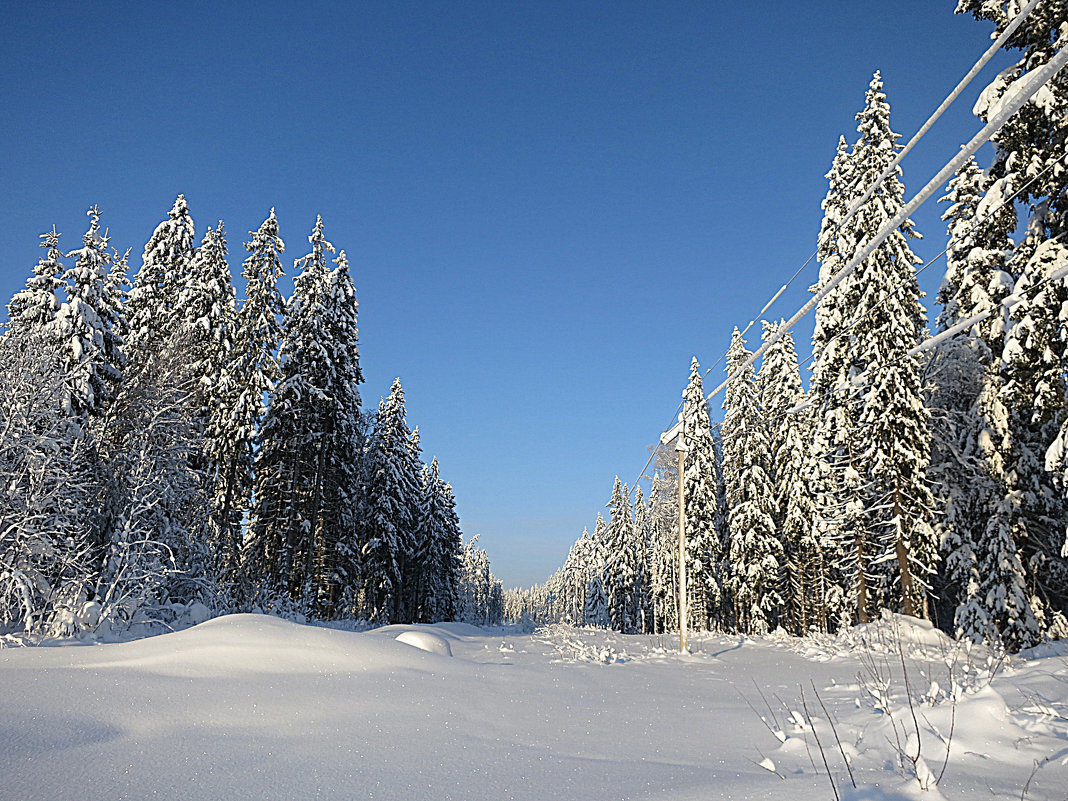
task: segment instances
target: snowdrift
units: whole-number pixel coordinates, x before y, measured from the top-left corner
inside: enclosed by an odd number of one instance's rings
[[[836,787],[851,801],[1018,796],[1038,763],[1027,799],[1054,798],[1068,779],[1063,761],[1068,715],[1063,691],[1068,675],[1064,648],[1045,648],[1033,658],[993,664],[988,653],[964,652],[918,622],[889,619],[872,624],[865,641],[885,644],[884,652],[863,646],[861,635],[799,641],[695,635],[692,654],[677,655],[673,636],[625,636],[598,630],[552,627],[529,635],[457,625],[391,626],[363,633],[298,624],[259,615],[230,615],[172,634],[128,643],[0,650],[0,801],[81,798],[181,799],[367,799],[487,801],[598,798],[685,801],[756,798],[820,801],[832,796],[816,739],[820,735]],[[940,788],[923,792],[905,756],[916,750],[899,663],[903,652],[918,709],[924,765],[939,774],[951,726],[956,728]],[[842,752],[847,756],[859,788],[849,782]],[[836,722],[841,749],[831,734],[828,712]]]

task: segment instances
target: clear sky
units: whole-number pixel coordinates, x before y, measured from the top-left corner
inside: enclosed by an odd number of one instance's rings
[[[895,127],[907,140],[988,45],[990,26],[953,14],[953,0],[875,2],[432,2],[9,3],[4,7],[0,67],[0,294],[5,300],[22,285],[38,256],[38,235],[56,224],[67,250],[79,246],[89,204],[98,204],[117,247],[132,247],[135,269],[148,236],[181,191],[187,196],[199,233],[222,218],[229,234],[232,267],[239,268],[246,236],[275,205],[290,258],[302,256],[316,213],[322,214],[328,238],[348,252],[359,294],[364,406],[373,410],[395,375],[405,384],[410,424],[419,424],[426,457],[439,456],[443,476],[454,485],[465,534],[478,533],[506,587],[541,582],[562,562],[570,545],[608,500],[614,475],[631,482],[678,402],[693,354],[709,366],[724,352],[734,325],[744,325],[814,248],[828,168],[840,133],[855,140],[854,120],[873,70],[882,69]],[[903,164],[909,197],[980,127],[969,111],[980,88],[1008,61],[996,61]],[[946,242],[933,202],[916,215],[920,256],[934,256]],[[805,300],[814,264],[771,312],[786,317]],[[940,262],[922,277],[932,292],[944,268]],[[799,331],[799,352],[807,356],[810,327]]]

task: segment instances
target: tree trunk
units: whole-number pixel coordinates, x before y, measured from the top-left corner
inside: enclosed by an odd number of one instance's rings
[[[857,608],[858,622],[862,624],[869,622],[868,609],[868,599],[866,573],[866,564],[864,559],[863,546],[863,536],[859,533],[855,539],[857,563]]]
[[[894,516],[897,533],[895,550],[900,572],[903,600],[904,613],[910,616],[925,617],[924,610],[917,608],[917,596],[909,562],[908,550],[904,540],[902,519],[901,496],[899,488],[895,488],[894,499]]]

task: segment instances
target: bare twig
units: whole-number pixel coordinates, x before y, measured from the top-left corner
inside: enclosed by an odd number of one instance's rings
[[[776,716],[767,698],[754,679],[753,682],[754,686],[764,703],[774,724],[782,731],[784,731],[784,727],[780,726]]]
[[[1033,768],[1024,786],[1020,796],[1020,801],[1025,801],[1026,796],[1029,791],[1030,786],[1034,778],[1040,769],[1044,767],[1052,759],[1052,755],[1040,760],[1035,760]]]
[[[803,686],[800,686],[801,701],[807,718],[812,726],[813,733],[817,743],[834,795],[836,801],[840,801],[840,797],[828,764],[825,751],[818,736],[814,720],[809,712],[805,698]]]
[[[786,777],[774,767],[774,763],[761,752],[758,750],[764,762],[758,763],[751,759],[746,759],[751,763],[779,777],[780,779],[785,780]]]
[[[915,766],[919,761],[921,754],[921,732],[918,721],[912,697],[910,684],[901,641],[899,636],[898,641],[898,651],[903,672],[903,676],[909,708],[914,725],[917,739],[916,752],[915,756],[910,758]]]
[[[842,757],[853,787],[857,788],[854,776],[853,776],[849,760],[846,755],[833,720],[817,690],[813,681],[810,681],[814,693],[822,709],[826,715]]]
[[[957,704],[957,694],[954,690],[951,711],[951,723],[947,742],[946,743],[946,752],[944,762],[935,784],[941,784],[942,778],[947,768],[950,755],[951,745],[955,729],[955,723]]]
[[[778,732],[769,724],[766,718],[762,716],[745,695],[738,691],[739,695],[751,710],[761,721],[774,737],[781,742]]]

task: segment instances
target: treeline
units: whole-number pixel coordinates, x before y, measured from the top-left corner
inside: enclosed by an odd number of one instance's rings
[[[274,209],[244,244],[245,300],[236,301],[224,226],[208,227],[198,245],[187,202],[182,195],[148,241],[133,283],[128,280],[129,254],[114,250],[95,206],[80,248],[64,253],[55,229],[41,237],[44,253],[27,284],[10,302],[7,329],[0,341],[0,628],[55,635],[170,617],[196,603],[215,611],[258,609],[325,618],[352,617],[379,623],[487,618],[492,602],[487,566],[463,555],[452,487],[441,478],[437,461],[423,462],[417,429],[409,430],[399,378],[372,415],[361,409],[356,295],[346,256],[326,239],[320,217],[308,238],[309,251],[294,261],[294,292],[287,301],[278,289],[285,251]]]
[[[957,173],[943,199],[949,237],[934,342],[916,351],[928,335],[910,240],[919,235],[907,220],[817,306],[807,393],[789,333],[770,348],[755,373],[742,334],[735,329],[728,355],[723,423],[712,426],[696,359],[684,397],[688,448],[684,484],[691,627],[760,634],[779,626],[795,633],[833,630],[870,619],[884,609],[932,619],[947,631],[1017,650],[1048,636],[1068,636],[1065,472],[1068,468],[1068,282],[1061,273],[1068,268],[1068,78],[1061,72],[1018,112],[994,139],[994,158],[985,171],[972,160]],[[638,494],[632,505],[618,478],[609,504],[610,518],[579,538],[562,568],[544,585],[508,597],[511,616],[608,626],[623,631],[662,631],[677,627],[676,470],[669,452],[662,455],[648,504]],[[851,144],[842,136],[832,164],[818,244],[819,290],[905,206],[900,168],[849,218],[847,212],[889,166],[898,147],[881,78],[877,72],[857,117],[859,137]],[[1007,42],[1021,57],[984,90],[974,110],[985,123],[1028,72],[1046,63],[1068,28],[1068,6],[1053,0],[1039,5]],[[1005,28],[1016,5],[962,0],[958,9]],[[764,323],[766,341],[778,326]]]

